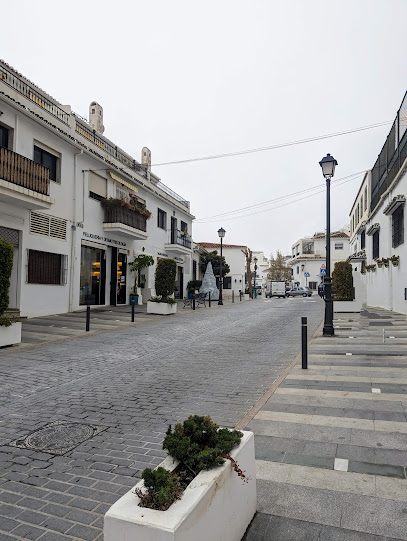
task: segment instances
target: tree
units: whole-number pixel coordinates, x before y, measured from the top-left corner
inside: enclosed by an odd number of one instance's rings
[[[215,277],[220,275],[220,264],[221,258],[216,250],[211,252],[201,255],[201,261],[200,263],[202,272],[205,273],[208,263],[211,262]],[[222,277],[226,276],[230,271],[230,268],[226,261],[224,256],[222,256]]]
[[[277,250],[275,258],[271,253],[270,260],[270,266],[268,270],[268,280],[275,281],[282,281],[287,282],[291,280],[291,268],[287,267],[284,257],[281,252]]]
[[[144,254],[140,254],[129,264],[129,268],[131,272],[135,272],[135,284],[133,289],[136,294],[137,287],[140,286],[140,282],[141,270],[154,264],[154,259],[152,256]]]
[[[240,251],[245,255],[246,261],[246,273],[249,292],[250,299],[251,298],[253,298],[253,292],[252,275],[251,271],[252,255],[252,251],[248,248],[246,247]]]
[[[176,280],[177,265],[175,260],[169,259],[160,259],[157,263],[155,275],[155,284],[156,294],[164,300],[174,293],[174,291]]]
[[[352,265],[347,262],[336,262],[332,274],[332,278],[334,294],[334,300],[353,300],[354,296],[353,286]]]

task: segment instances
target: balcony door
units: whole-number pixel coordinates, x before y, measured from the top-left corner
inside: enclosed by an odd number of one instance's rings
[[[172,244],[176,244],[177,242],[177,220],[175,217],[171,217],[171,239],[170,243]]]

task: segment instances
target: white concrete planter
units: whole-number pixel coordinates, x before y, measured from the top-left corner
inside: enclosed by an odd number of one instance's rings
[[[250,295],[248,294],[244,294],[244,300],[250,300]]]
[[[0,326],[0,347],[21,343],[21,338],[22,322],[17,322],[8,327]]]
[[[147,313],[152,314],[166,315],[175,314],[177,311],[177,304],[175,303],[176,304],[161,303],[148,301],[147,304]]]
[[[250,479],[248,483],[244,483],[233,470],[229,459],[220,467],[200,472],[186,489],[181,499],[176,502],[166,511],[160,511],[139,507],[139,499],[132,490],[119,499],[106,513],[104,521],[104,541],[240,541],[256,512],[256,479],[254,445],[254,436],[252,432],[245,432],[240,445],[232,451],[231,455]],[[176,464],[168,457],[161,466],[172,470]],[[143,488],[142,480],[136,487]]]
[[[334,307],[334,312],[337,313],[344,313],[348,312],[349,313],[360,312],[362,308],[362,304],[363,304],[362,300],[354,299],[356,300],[348,301],[334,301],[333,305]]]

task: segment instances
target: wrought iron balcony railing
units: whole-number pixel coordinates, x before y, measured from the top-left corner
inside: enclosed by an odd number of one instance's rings
[[[143,215],[136,211],[123,207],[117,206],[109,208],[105,208],[104,223],[120,223],[132,227],[141,231],[146,232],[147,230],[147,217]]]
[[[169,243],[172,244],[176,244],[190,249],[191,247],[191,237],[186,233],[177,229],[178,230],[170,230],[169,233]]]
[[[49,175],[49,168],[43,166],[4,147],[0,147],[0,178],[6,181],[44,195],[49,195],[49,186],[50,182]]]

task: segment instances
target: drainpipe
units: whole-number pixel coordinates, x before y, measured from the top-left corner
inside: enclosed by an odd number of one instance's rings
[[[73,220],[72,229],[71,250],[70,261],[69,284],[69,312],[73,312],[74,288],[74,264],[76,256],[76,238],[77,216],[76,202],[77,190],[77,164],[78,156],[83,155],[83,150],[82,150],[74,155],[74,174],[73,197]]]

